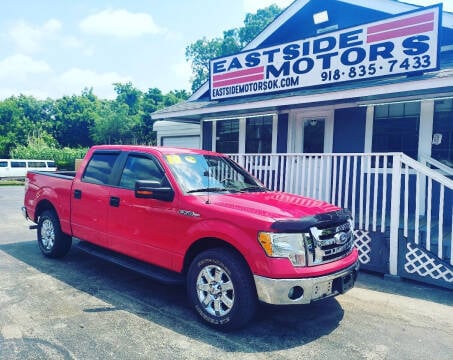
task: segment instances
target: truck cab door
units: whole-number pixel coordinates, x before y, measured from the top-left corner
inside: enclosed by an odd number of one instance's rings
[[[102,246],[108,246],[108,216],[110,204],[110,187],[114,165],[119,155],[118,151],[96,151],[92,156],[81,178],[76,178],[73,182],[71,204],[71,221],[73,236]]]
[[[169,249],[175,242],[174,238],[178,234],[174,231],[177,220],[176,200],[169,200],[165,201],[149,198],[140,198],[135,196],[135,184],[137,180],[148,180],[161,183],[170,186],[164,172],[158,160],[150,154],[136,153],[130,153],[127,157],[117,186],[111,188],[110,195],[111,202],[109,210],[109,220],[110,248],[133,257],[165,267],[171,267],[172,259]]]

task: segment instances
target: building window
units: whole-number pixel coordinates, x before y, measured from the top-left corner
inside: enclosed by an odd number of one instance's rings
[[[272,140],[273,118],[272,114],[265,116],[257,116],[249,118],[246,118],[246,126],[245,149],[245,153],[272,153]]]
[[[230,119],[228,120],[222,120],[216,122],[216,151],[223,153],[239,153],[239,119]]]
[[[435,103],[433,125],[432,148],[431,157],[443,163],[448,166],[453,167],[453,99],[437,100]]]
[[[415,159],[417,158],[418,150],[419,129],[420,107],[420,102],[410,102],[408,103],[403,103],[384,105],[379,105],[375,107],[373,126],[372,147],[372,152],[402,152]]]

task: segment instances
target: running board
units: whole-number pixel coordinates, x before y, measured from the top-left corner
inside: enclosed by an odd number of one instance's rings
[[[74,244],[79,249],[89,254],[116,264],[120,266],[141,274],[163,284],[184,284],[184,278],[181,274],[146,263],[116,252],[106,249],[85,241],[80,241]]]

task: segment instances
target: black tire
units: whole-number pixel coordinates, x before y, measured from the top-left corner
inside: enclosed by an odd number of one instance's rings
[[[205,323],[219,330],[226,331],[237,329],[244,326],[251,320],[255,313],[257,305],[257,298],[255,286],[249,267],[242,258],[235,251],[224,248],[216,248],[204,251],[194,258],[190,266],[187,276],[187,290],[188,296],[196,312]]]
[[[52,210],[46,210],[40,215],[38,223],[37,232],[38,244],[41,251],[46,257],[55,258],[60,258],[66,255],[70,250],[72,243],[72,237],[62,232],[59,220],[57,214]]]

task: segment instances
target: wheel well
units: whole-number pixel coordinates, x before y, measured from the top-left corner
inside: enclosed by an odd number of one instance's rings
[[[47,210],[51,210],[57,213],[56,210],[50,201],[46,200],[41,200],[36,208],[35,215],[35,222],[37,223],[39,218],[43,212]]]
[[[238,254],[242,259],[246,265],[250,268],[246,260],[242,254],[233,246],[227,242],[223,240],[216,238],[204,238],[200,239],[193,244],[191,246],[188,250],[185,256],[184,261],[183,273],[187,273],[189,267],[194,258],[200,253],[206,250],[216,248],[227,248],[232,250]]]

